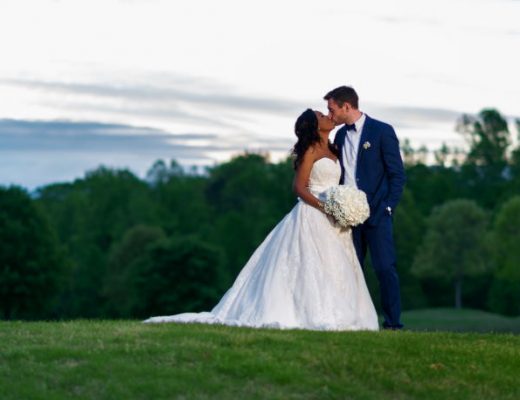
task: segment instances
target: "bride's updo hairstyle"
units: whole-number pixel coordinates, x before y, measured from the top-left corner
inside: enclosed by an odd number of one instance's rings
[[[297,119],[295,125],[295,133],[298,139],[292,150],[293,162],[294,169],[297,169],[301,163],[305,153],[310,146],[321,141],[318,131],[318,120],[315,113],[312,109],[306,109]]]

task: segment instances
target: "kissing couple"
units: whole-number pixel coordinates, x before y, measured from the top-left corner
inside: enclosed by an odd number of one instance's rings
[[[188,313],[148,318],[145,323],[176,322],[214,323],[236,326],[340,331],[359,330],[379,330],[379,320],[363,274],[364,261],[368,250],[379,285],[384,329],[398,330],[402,328],[400,292],[393,235],[393,214],[402,194],[406,179],[397,137],[392,126],[372,118],[360,110],[358,95],[352,87],[340,86],[327,93],[323,98],[327,103],[328,113],[307,109],[297,119],[295,125],[296,142],[292,150],[295,175],[293,187],[299,201],[268,235],[252,255],[239,274],[232,286],[210,312]],[[364,222],[346,229],[338,224],[327,206],[329,189],[343,185],[363,191],[371,214]],[[332,143],[329,137],[336,126],[340,126]]]

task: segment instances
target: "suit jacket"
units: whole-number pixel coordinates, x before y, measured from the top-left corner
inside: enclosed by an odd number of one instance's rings
[[[370,209],[370,216],[366,223],[370,225],[377,225],[383,216],[389,213],[385,210],[388,206],[395,210],[403,191],[406,179],[397,137],[392,126],[383,122],[373,119],[367,115],[361,134],[359,145],[355,177],[359,189],[366,193]],[[343,185],[345,172],[343,156],[343,147],[345,143],[346,127],[342,126],[336,134],[334,141],[340,151],[340,162],[342,170],[340,182]]]

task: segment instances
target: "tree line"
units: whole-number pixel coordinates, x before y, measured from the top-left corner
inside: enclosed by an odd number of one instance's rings
[[[246,153],[208,169],[202,174],[184,170],[176,161],[158,160],[149,170],[145,180],[126,170],[99,167],[73,182],[47,185],[32,193],[20,187],[0,187],[0,311],[4,319],[131,318],[211,309],[225,292],[254,250],[297,201],[292,191],[293,170],[290,158],[273,164],[266,155]],[[407,180],[402,200],[394,215],[394,227],[404,309],[443,306],[470,307],[511,315],[520,315],[520,149],[514,142],[507,121],[496,109],[484,109],[476,116],[462,116],[456,129],[468,139],[468,150],[452,149],[444,146],[435,153],[433,163],[426,162],[424,149],[413,149],[406,140],[402,144]],[[379,304],[377,283],[370,266],[365,266],[367,281],[375,302]]]

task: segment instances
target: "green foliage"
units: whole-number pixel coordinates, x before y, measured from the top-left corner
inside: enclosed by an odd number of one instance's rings
[[[66,273],[66,267],[65,260],[60,250],[57,238],[46,217],[23,189],[16,187],[0,188],[0,309],[5,319],[16,318],[32,318],[45,315],[50,316],[50,308]]]
[[[498,276],[493,280],[488,299],[488,303],[489,309],[505,315],[516,316],[520,315],[520,283],[516,280],[509,280]]]
[[[442,204],[447,201],[460,197],[465,188],[461,183],[461,175],[456,169],[439,166],[428,166],[424,164],[416,164],[408,167],[406,171],[407,179],[406,188],[413,194],[416,205],[423,216],[428,216],[434,207]]]
[[[163,160],[157,160],[149,170],[147,173],[147,179],[151,184],[155,186],[165,184],[175,177],[181,177],[185,175],[183,170],[181,166],[175,160],[171,160],[169,167]]]
[[[109,259],[106,277],[104,280],[104,295],[106,299],[106,314],[112,317],[126,318],[132,317],[137,305],[142,301],[137,285],[138,275],[140,271],[135,268],[139,264],[140,260],[146,253],[150,245],[166,239],[166,235],[162,229],[158,227],[140,225],[131,228],[125,233],[120,242],[116,243],[113,247]]]
[[[500,209],[497,215],[494,226],[494,246],[496,253],[496,262],[499,268],[496,275],[502,278],[520,281],[520,196],[515,196],[505,203]]]
[[[485,239],[487,220],[486,213],[473,201],[461,199],[447,202],[435,209],[428,221],[427,230],[422,243],[416,255],[412,270],[415,275],[422,278],[439,278],[453,281],[455,286],[455,300],[457,309],[461,307],[461,287],[463,279],[467,277],[482,274],[490,269],[491,265]]]
[[[192,311],[210,310],[216,303],[222,293],[220,289],[224,280],[222,267],[223,259],[221,252],[216,248],[194,237],[169,238],[151,244],[144,252],[129,268],[133,269],[134,283],[137,289],[132,311],[133,315],[144,317],[155,315],[166,315]]]
[[[102,316],[105,309],[105,299],[103,295],[104,280],[107,272],[108,255],[114,243],[118,241],[129,228],[139,224],[156,224],[159,220],[158,211],[153,202],[149,186],[127,170],[119,171],[101,167],[88,173],[84,179],[80,179],[71,184],[50,185],[41,189],[38,193],[38,201],[48,212],[62,242],[66,248],[69,258],[73,260],[72,275],[67,288],[62,294],[61,315],[68,317],[82,316],[87,317]]]
[[[483,109],[476,118],[464,114],[458,129],[467,137],[471,147],[468,156],[467,162],[489,167],[495,166],[502,167],[506,165],[506,152],[511,142],[507,122],[497,110],[493,109]]]
[[[203,176],[189,175],[181,173],[177,170],[177,164],[172,162],[173,170],[168,173],[167,177],[160,181],[152,182],[151,193],[154,203],[150,206],[157,210],[161,227],[169,234],[199,234],[202,236],[207,236],[209,231],[205,230],[210,227],[213,219],[213,211],[206,197],[207,177]],[[150,177],[151,171],[148,174]]]
[[[516,193],[518,193],[520,186],[520,145],[515,149],[513,149],[511,156],[511,169],[512,175],[515,180],[515,185]],[[520,140],[520,119],[516,119],[517,140]]]
[[[501,207],[497,215],[494,226],[493,245],[497,269],[489,298],[489,305],[492,310],[503,313],[507,315],[520,315],[520,201],[520,196],[516,196],[512,198]]]
[[[214,215],[213,228],[209,236],[210,241],[223,248],[227,256],[230,276],[236,276],[253,252],[269,232],[291,208],[297,201],[291,190],[291,182],[294,175],[288,162],[273,166],[264,156],[253,154],[247,154],[234,158],[229,162],[218,166],[211,170],[206,192],[208,203],[212,206]]]
[[[414,257],[421,242],[424,235],[425,225],[424,218],[421,213],[410,190],[405,188],[401,201],[394,214],[394,235],[397,254],[397,260],[401,291],[402,305],[404,309],[423,307],[427,304],[424,294],[421,289],[420,283],[411,271]]]

